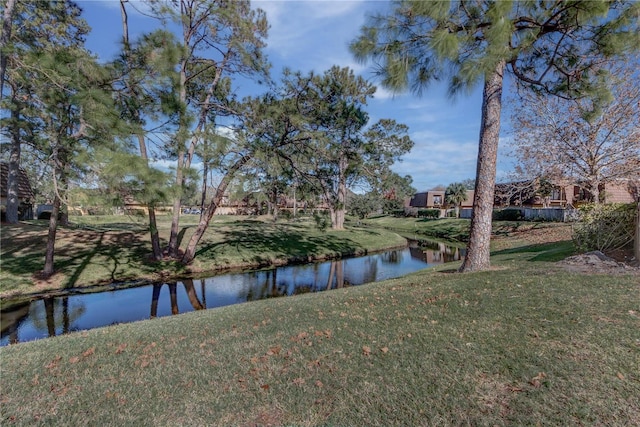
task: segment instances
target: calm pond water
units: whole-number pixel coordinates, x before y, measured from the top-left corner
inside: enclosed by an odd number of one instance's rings
[[[175,283],[161,283],[125,289],[89,294],[82,294],[38,299],[0,313],[1,333],[0,346],[54,336],[75,331],[205,309],[274,297],[321,291],[363,284],[402,276],[427,267],[446,262],[459,260],[465,254],[463,250],[435,242],[420,245],[412,241],[407,248],[355,258],[301,265],[285,266],[273,269],[219,275],[204,279],[185,280]]]

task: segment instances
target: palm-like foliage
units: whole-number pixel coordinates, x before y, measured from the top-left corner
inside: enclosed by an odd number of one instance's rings
[[[456,214],[456,218],[460,217],[459,216],[459,208],[462,203],[467,200],[467,192],[466,188],[464,184],[459,182],[450,184],[446,189],[445,194],[445,199],[446,203],[454,206]]]

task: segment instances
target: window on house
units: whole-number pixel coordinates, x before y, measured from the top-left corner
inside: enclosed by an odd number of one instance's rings
[[[442,196],[438,195],[437,195],[435,196],[434,197],[434,205],[441,205],[442,203]]]

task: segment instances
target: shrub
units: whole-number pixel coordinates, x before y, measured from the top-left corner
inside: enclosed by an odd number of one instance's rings
[[[503,209],[501,210],[493,210],[493,220],[500,221],[519,221],[524,219],[521,209]]]
[[[623,248],[631,244],[634,238],[636,209],[636,204],[610,204],[604,205],[591,204],[580,207],[580,221],[573,225],[573,239],[576,246],[580,251],[589,251],[596,250],[603,251]]]
[[[422,210],[418,210],[417,215],[418,217],[425,218],[436,218],[436,219],[440,217],[440,210],[436,209],[420,209]]]

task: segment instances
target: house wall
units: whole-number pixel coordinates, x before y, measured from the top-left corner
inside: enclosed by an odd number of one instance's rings
[[[417,193],[410,199],[407,207],[427,209],[440,209],[446,207],[445,196],[445,190],[431,190],[426,192]],[[467,190],[467,200],[461,204],[460,208],[470,208],[473,206],[474,192],[473,190]]]
[[[635,201],[631,193],[630,193],[626,182],[624,183],[609,183],[605,184],[604,193],[604,199],[606,203],[631,203]]]

